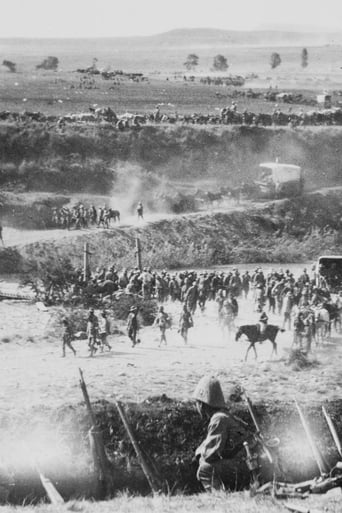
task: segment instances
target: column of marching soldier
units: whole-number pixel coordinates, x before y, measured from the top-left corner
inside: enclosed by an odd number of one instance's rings
[[[293,331],[293,343],[302,349],[304,341],[306,350],[310,350],[313,337],[317,335],[319,324],[323,324],[318,313],[329,312],[329,322],[334,321],[335,325],[341,327],[341,318],[342,296],[338,295],[333,298],[323,282],[319,289],[305,268],[297,278],[288,270],[271,270],[266,273],[259,266],[252,272],[247,271],[241,272],[236,268],[226,271],[198,271],[191,270],[172,273],[165,271],[155,271],[148,267],[117,270],[114,265],[108,268],[97,268],[94,274],[90,276],[87,285],[87,293],[100,294],[109,298],[114,293],[122,291],[133,297],[139,297],[141,301],[153,299],[157,300],[159,307],[154,324],[160,331],[159,346],[168,344],[166,334],[172,323],[171,316],[166,312],[168,303],[179,304],[179,334],[187,344],[189,329],[194,326],[194,316],[197,311],[204,313],[208,302],[213,302],[217,305],[218,321],[222,329],[230,333],[236,328],[235,321],[241,307],[241,300],[252,302],[253,309],[259,316],[257,325],[261,336],[268,321],[268,315],[278,314],[282,319],[282,328]],[[90,353],[92,357],[98,349],[111,349],[106,337],[110,334],[110,326],[105,309],[97,316],[91,308],[87,318],[87,334]],[[139,307],[136,303],[130,309],[127,321],[127,333],[133,347],[140,343],[139,332]],[[71,344],[73,336],[68,320],[64,319],[63,356],[67,345],[75,352]],[[73,286],[73,292],[77,297],[84,289],[82,268],[75,271],[75,282]]]

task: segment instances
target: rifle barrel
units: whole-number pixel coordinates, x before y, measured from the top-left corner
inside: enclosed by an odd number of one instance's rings
[[[37,467],[36,469],[39,475],[40,480],[46,492],[51,503],[55,505],[64,504],[64,500],[50,479],[43,474],[41,472]]]
[[[123,410],[122,405],[119,401],[114,401],[126,431],[135,451],[137,458],[142,469],[153,493],[159,493],[161,489],[161,485],[157,476],[155,476],[153,471],[148,464],[138,443],[133,432],[129,423]]]
[[[80,378],[80,385],[86,405],[91,421],[92,424],[95,428],[96,422],[96,421],[94,413],[91,405],[89,396],[81,368],[79,368]]]
[[[336,429],[330,416],[327,412],[324,406],[322,406],[322,410],[329,428],[331,434],[334,441],[339,454],[342,458],[342,449],[341,442],[337,433]]]
[[[256,434],[258,438],[262,445],[265,454],[270,463],[273,464],[273,458],[271,454],[271,453],[266,445],[263,437],[257,420],[254,411],[253,406],[246,392],[244,392],[245,397],[248,409],[255,427],[256,429]]]
[[[314,458],[318,467],[321,476],[325,476],[328,472],[328,471],[321,455],[315,443],[310,430],[309,426],[301,409],[296,399],[294,398],[295,404],[300,417],[301,422],[305,432]]]

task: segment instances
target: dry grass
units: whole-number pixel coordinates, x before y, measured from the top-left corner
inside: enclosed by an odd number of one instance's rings
[[[0,509],[4,513],[16,511],[28,513],[62,513],[70,511],[76,513],[111,513],[115,511],[122,513],[174,513],[203,512],[224,513],[281,513],[288,511],[281,501],[276,502],[272,499],[260,497],[250,498],[248,493],[229,493],[217,492],[212,494],[200,494],[195,496],[155,497],[134,497],[124,494],[112,500],[105,502],[95,502],[83,501],[66,503],[65,506],[56,506],[44,504],[34,507],[29,506],[21,507],[14,507],[6,506]],[[315,513],[317,508],[318,512],[335,513],[340,513],[341,492],[332,496],[312,497],[305,501],[288,501],[306,508]]]

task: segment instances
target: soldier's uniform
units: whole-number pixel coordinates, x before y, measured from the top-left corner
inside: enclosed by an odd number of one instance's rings
[[[63,322],[63,333],[62,337],[63,341],[63,346],[62,350],[63,350],[62,356],[65,357],[65,351],[67,345],[70,349],[71,349],[74,354],[75,357],[76,355],[76,351],[72,345],[71,343],[72,341],[73,336],[72,335],[72,331],[68,321],[65,319],[61,322]]]
[[[244,438],[241,438],[240,428],[235,420],[229,415],[223,395],[220,383],[215,377],[203,377],[198,384],[193,395],[194,399],[196,400],[198,409],[202,417],[209,420],[208,428],[206,437],[196,450],[195,454],[198,459],[199,465],[197,472],[197,478],[201,483],[206,491],[211,491],[214,489],[225,489],[234,487],[239,478],[240,469],[237,461],[233,459],[238,452],[243,449],[243,442],[247,435],[243,432]]]
[[[180,317],[179,324],[179,331],[186,345],[188,338],[188,332],[189,328],[193,327],[193,319],[191,314],[187,308],[184,304],[183,309],[183,310]]]
[[[107,336],[110,332],[110,325],[105,311],[102,311],[100,316],[98,320],[98,330],[101,343],[101,349],[102,353],[105,345],[110,351],[111,347],[107,340]]]
[[[138,329],[139,329],[137,317],[138,308],[133,306],[130,309],[129,315],[127,321],[127,331],[128,335],[132,342],[132,347],[134,347],[137,343],[141,342],[137,339]]]
[[[98,325],[98,319],[96,315],[94,314],[94,310],[90,309],[87,321],[87,327],[88,345],[90,353],[90,356],[93,356],[94,352],[98,351],[97,350],[96,345],[97,345]]]
[[[171,326],[170,325],[170,319],[168,315],[164,310],[163,306],[159,307],[159,312],[155,320],[155,325],[159,327],[160,333],[160,339],[159,348],[163,342],[167,345],[166,334],[166,329]]]
[[[143,220],[144,219],[143,214],[143,207],[142,202],[139,202],[137,206],[137,210],[138,220],[141,219]]]

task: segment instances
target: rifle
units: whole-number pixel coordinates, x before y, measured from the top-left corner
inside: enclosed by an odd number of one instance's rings
[[[249,470],[251,474],[251,493],[253,492],[254,493],[260,487],[259,476],[258,469],[259,471],[259,465],[257,459],[257,455],[251,453],[248,442],[246,440],[243,444],[246,452],[246,463]]]
[[[244,390],[244,394],[248,409],[250,414],[256,430],[254,434],[255,437],[262,447],[265,454],[269,462],[273,465],[274,461],[270,451],[261,432],[258,422],[255,415],[252,403],[249,398],[246,392]]]
[[[49,478],[42,474],[39,468],[35,465],[37,473],[38,473],[40,480],[42,484],[51,503],[52,504],[57,505],[64,504],[64,500],[54,485]]]
[[[160,493],[163,487],[163,484],[161,479],[157,472],[153,467],[151,463],[147,461],[149,459],[140,446],[135,436],[129,423],[120,401],[115,401],[115,404],[128,436],[131,442],[135,452],[137,458],[139,463],[150,486],[151,490],[153,494]]]
[[[312,509],[305,506],[297,505],[289,503],[279,503],[283,506],[290,511],[297,513],[323,513],[323,511],[322,510]]]
[[[106,494],[110,494],[113,488],[113,476],[111,470],[111,466],[106,454],[103,441],[102,434],[99,430],[97,430],[96,420],[90,401],[82,370],[79,367],[80,379],[80,385],[91,422],[91,428],[89,432],[93,455],[95,468],[98,473],[98,481],[104,483]]]
[[[336,446],[338,452],[341,457],[342,457],[342,448],[340,440],[335,427],[332,420],[330,416],[327,412],[324,406],[322,406],[322,410],[328,425],[331,434]]]
[[[312,453],[322,478],[324,478],[330,473],[313,439],[309,426],[299,405],[294,397],[294,401],[300,417],[302,425],[306,434]]]
[[[64,504],[64,500],[58,491],[55,486],[49,478],[43,474],[36,460],[30,451],[25,443],[22,444],[23,449],[27,454],[30,460],[32,466],[37,473],[44,489],[51,503],[52,504],[57,505]]]

